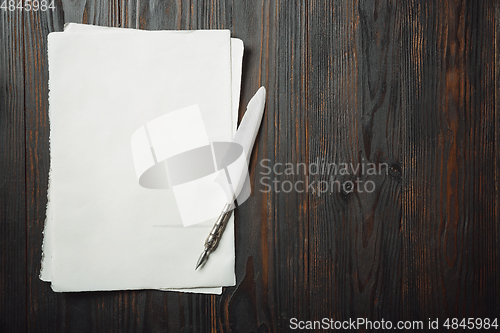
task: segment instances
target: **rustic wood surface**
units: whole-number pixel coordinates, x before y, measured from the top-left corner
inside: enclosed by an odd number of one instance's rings
[[[427,325],[429,318],[494,318],[500,314],[500,236],[498,228],[500,209],[500,114],[498,37],[500,5],[497,1],[458,0],[430,1],[339,0],[269,1],[265,0],[203,1],[114,0],[86,1],[55,0],[55,9],[46,12],[0,11],[0,332],[273,332],[288,331],[291,317],[307,320],[365,318],[372,320],[422,320]],[[260,84],[268,88],[266,113],[251,162],[251,176],[255,194],[236,212],[236,286],[225,289],[221,297],[157,291],[134,291],[55,294],[39,277],[49,164],[47,34],[62,30],[65,22],[146,29],[228,29],[246,44],[240,113]],[[372,181],[377,185],[375,192],[291,193],[259,193],[263,158],[271,163],[315,163],[318,159],[333,163],[388,163],[388,174],[376,175],[338,176],[334,179]],[[305,180],[304,174],[275,176],[279,181]],[[316,175],[314,180],[331,180],[327,175]]]

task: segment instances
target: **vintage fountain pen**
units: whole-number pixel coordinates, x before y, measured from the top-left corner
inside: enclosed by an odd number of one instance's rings
[[[206,263],[211,252],[215,251],[219,243],[226,226],[231,216],[232,210],[232,204],[226,204],[223,209],[221,213],[205,241],[205,248],[198,260],[196,266],[195,270],[201,267]]]
[[[248,103],[246,112],[233,138],[233,143],[240,144],[248,162],[262,118],[265,104],[266,92],[265,88],[261,87]],[[201,254],[197,262],[195,270],[204,266],[208,259],[211,252],[215,251],[219,243],[228,221],[236,205],[236,200],[233,200],[226,204],[205,241],[204,250]],[[235,183],[235,191],[233,199],[238,197],[239,191],[241,191],[241,183],[245,181],[242,176]]]

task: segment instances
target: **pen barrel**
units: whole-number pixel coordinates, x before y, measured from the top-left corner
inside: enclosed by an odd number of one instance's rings
[[[229,210],[231,207],[231,205],[227,204],[218,218],[205,241],[205,248],[210,251],[214,251],[217,247],[230,217],[233,210]]]

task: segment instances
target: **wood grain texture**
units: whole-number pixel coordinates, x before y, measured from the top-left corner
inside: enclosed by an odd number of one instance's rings
[[[499,306],[497,242],[498,217],[495,213],[495,140],[494,77],[494,53],[487,50],[494,48],[494,2],[446,1],[438,4],[414,2],[408,5],[408,26],[413,32],[406,35],[406,57],[405,76],[408,80],[404,94],[407,143],[405,147],[405,206],[403,230],[405,239],[408,286],[405,303],[409,315],[420,317],[458,318],[495,316]]]
[[[48,99],[48,69],[46,53],[46,38],[49,27],[45,14],[40,12],[26,15],[23,23],[25,32],[31,32],[24,35],[25,73],[25,104],[26,130],[25,134],[26,146],[26,199],[27,225],[27,236],[26,240],[27,252],[27,318],[28,326],[37,331],[41,331],[50,327],[47,323],[55,323],[57,319],[55,312],[49,310],[55,303],[56,298],[48,285],[39,283],[38,277],[40,266],[42,239],[39,232],[43,229],[45,218],[45,210],[47,202],[47,195],[48,175],[50,160],[49,152],[47,148],[49,144]]]
[[[273,310],[276,306],[275,271],[275,239],[273,227],[276,224],[271,202],[275,200],[271,194],[261,193],[258,189],[261,169],[258,162],[263,158],[273,158],[274,144],[277,133],[274,127],[277,114],[274,106],[278,105],[278,94],[275,79],[272,74],[278,70],[276,36],[276,22],[279,9],[275,3],[257,0],[242,2],[233,2],[232,7],[232,19],[229,23],[233,36],[244,41],[245,47],[240,108],[240,120],[247,103],[260,86],[266,86],[268,99],[272,103],[267,105],[260,131],[255,144],[253,157],[250,161],[251,179],[254,193],[236,212],[236,221],[242,221],[235,224],[236,262],[237,286],[226,289],[217,309],[218,320],[217,325],[218,330],[240,332],[250,331],[257,332],[268,332],[276,328],[278,316]]]
[[[401,215],[401,179],[399,174],[401,153],[401,77],[397,69],[401,61],[400,46],[401,10],[399,2],[348,1],[341,3],[328,4],[318,1],[310,3],[309,38],[308,104],[309,120],[309,164],[318,161],[359,166],[359,170],[346,176],[337,171],[310,177],[328,184],[333,181],[356,182],[352,192],[330,185],[328,193],[309,197],[310,221],[310,280],[312,318],[333,318],[340,321],[360,317],[375,320],[401,320],[401,252],[403,237],[400,231]],[[371,163],[381,168],[374,176],[365,172]],[[397,173],[389,175],[389,165]],[[329,286],[331,292],[325,293],[325,286]]]
[[[25,105],[25,73],[23,27],[23,13],[6,13],[2,11],[0,15],[0,80],[0,211],[0,331],[13,332],[26,330],[26,222],[26,204],[25,137],[25,117],[24,113]]]
[[[500,183],[499,29],[500,1],[447,0],[443,1],[308,0],[299,2],[259,0],[231,1],[205,0],[116,0],[58,1],[55,10],[43,13],[0,12],[0,306],[0,332],[288,332],[290,317],[306,320],[365,318],[372,320],[422,320],[426,325],[428,318],[492,318],[500,313],[499,241]],[[49,162],[47,34],[62,30],[66,22],[146,29],[228,29],[245,43],[240,116],[253,93],[263,84],[268,92],[267,106],[250,165],[253,196],[236,211],[236,286],[225,289],[221,297],[156,291],[133,291],[53,294],[49,285],[38,280],[45,213]],[[303,181],[374,181],[374,192],[336,190],[319,195],[315,192],[263,192],[264,158],[269,166],[278,163],[387,163],[388,170],[378,175],[301,172],[267,175],[281,183]]]
[[[500,16],[500,0],[495,3],[495,67],[494,65],[495,73],[495,134],[495,161],[494,165],[495,175],[495,190],[496,194],[495,207],[496,235],[496,249],[497,267],[500,265],[500,241],[500,228],[498,224],[500,217],[500,142],[500,69],[500,20],[498,19]],[[495,298],[496,306],[499,307],[498,294]],[[496,285],[498,289],[498,280],[497,281]],[[500,277],[497,276],[497,279],[500,279]]]

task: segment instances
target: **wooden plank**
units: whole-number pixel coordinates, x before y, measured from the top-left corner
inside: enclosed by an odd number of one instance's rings
[[[496,198],[495,203],[496,241],[496,268],[500,267],[500,230],[499,226],[500,216],[500,143],[500,1],[495,1],[495,13],[494,17],[495,21],[495,61],[494,65],[495,75],[495,153],[495,163],[494,167],[495,173],[495,184]],[[495,303],[496,313],[500,313],[500,307],[499,294],[500,292],[497,287],[495,298]],[[493,281],[493,283],[497,282],[498,286],[498,281]],[[497,280],[500,276],[497,275]]]
[[[232,36],[243,40],[245,47],[240,105],[240,120],[244,113],[247,103],[260,86],[265,86],[267,90],[267,103],[259,134],[256,141],[249,167],[251,171],[252,196],[240,207],[236,210],[235,228],[236,240],[236,271],[237,283],[236,287],[226,288],[217,309],[218,331],[253,331],[258,332],[277,331],[279,316],[277,309],[277,273],[281,270],[276,266],[286,267],[285,262],[281,262],[274,256],[277,242],[275,206],[277,198],[274,193],[261,193],[262,187],[259,182],[263,169],[260,165],[260,161],[265,158],[270,158],[272,163],[280,158],[276,154],[279,142],[287,142],[290,137],[285,138],[285,132],[279,132],[275,126],[291,128],[298,113],[297,105],[293,114],[290,113],[288,96],[291,91],[290,87],[278,87],[278,62],[284,64],[287,70],[291,70],[289,61],[292,56],[284,51],[278,52],[278,34],[279,24],[290,29],[283,37],[283,44],[297,37],[298,26],[291,32],[291,22],[280,20],[286,16],[281,13],[281,5],[270,1],[253,0],[244,2],[234,1],[232,11]],[[290,11],[300,16],[297,6],[290,4]],[[277,124],[280,116],[286,119]],[[284,149],[279,152],[280,155],[287,153]],[[278,135],[282,135],[282,140],[278,140]]]
[[[330,318],[341,321],[358,318],[397,320],[401,315],[401,267],[402,235],[400,231],[401,215],[401,103],[400,99],[401,77],[398,69],[401,61],[399,32],[401,28],[401,10],[399,2],[347,1],[336,3],[310,2],[308,30],[308,76],[309,88],[307,98],[308,114],[309,164],[316,163],[319,169],[310,172],[310,182],[316,181],[316,188],[326,192],[313,194],[309,196],[310,236],[309,257],[310,319]],[[341,173],[342,163],[350,165],[348,174]],[[377,171],[368,172],[374,165]]]
[[[407,280],[404,292],[404,304],[407,315],[418,319],[439,318],[442,324],[445,318],[461,318],[494,317],[498,314],[499,278],[498,274],[497,239],[498,218],[495,214],[495,180],[494,50],[495,2],[457,1],[436,2],[411,1],[407,5],[403,47],[406,63],[403,67],[405,83],[403,111],[406,120],[404,153],[405,175],[403,202],[403,229],[406,249],[403,260]]]
[[[495,211],[496,239],[496,260],[494,263],[497,270],[500,265],[500,228],[498,224],[500,220],[500,142],[500,66],[500,1],[495,1],[495,13],[494,17],[495,23],[495,62],[494,66],[495,72],[495,192],[496,190]],[[497,272],[496,279],[492,281],[492,285],[496,283],[493,295],[495,301],[494,305],[496,314],[500,312],[500,288],[498,288],[498,282],[500,278],[499,274]]]
[[[307,2],[299,2],[292,4],[288,2],[279,2],[276,7],[276,13],[273,20],[277,20],[276,35],[275,68],[274,72],[275,92],[269,99],[274,104],[273,121],[274,130],[268,140],[274,143],[274,149],[269,151],[266,157],[271,158],[270,167],[274,166],[278,163],[307,163],[309,159],[310,122],[309,107],[306,99],[309,88],[307,73]],[[281,184],[272,189],[271,224],[274,231],[274,256],[275,278],[273,282],[276,288],[276,308],[275,313],[278,317],[276,331],[287,330],[290,317],[303,318],[311,318],[310,299],[309,289],[311,276],[309,271],[310,237],[310,215],[309,194],[293,191],[286,193],[289,189],[284,182],[294,182],[303,178],[303,175],[280,175],[272,171],[269,176]]]
[[[50,165],[49,142],[48,95],[48,77],[47,34],[64,26],[59,20],[61,9],[56,7],[54,11],[50,10],[45,12],[27,12],[24,17],[24,33],[25,93],[25,115],[26,173],[27,247],[27,278],[26,282],[27,298],[27,324],[30,330],[34,330],[38,332],[56,332],[58,325],[57,303],[61,297],[53,293],[49,284],[41,281],[39,275],[41,266],[43,234],[47,201],[48,176]]]
[[[0,296],[0,332],[26,332],[26,216],[25,149],[24,132],[25,128],[24,105],[25,92],[24,87],[24,70],[23,12],[16,10],[0,10],[0,148]]]

